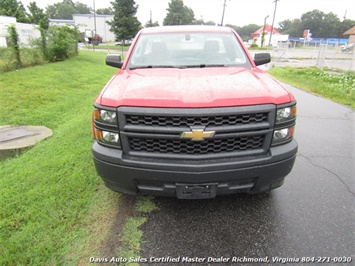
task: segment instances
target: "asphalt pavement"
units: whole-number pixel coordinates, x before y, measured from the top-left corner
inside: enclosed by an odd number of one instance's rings
[[[354,243],[355,220],[354,213],[354,175],[355,171],[354,150],[355,137],[354,126],[354,111],[351,109],[284,84],[295,96],[298,102],[298,113],[295,137],[299,144],[299,150],[293,170],[286,178],[284,185],[267,195],[245,195],[221,196],[214,199],[191,201],[172,198],[154,198],[160,209],[150,214],[147,221],[143,226],[143,240],[141,257],[156,261],[154,265],[194,265],[199,258],[202,264],[218,265],[222,263],[240,265],[253,265],[264,260],[276,265],[286,262],[290,265],[304,265],[306,260],[317,262],[319,259],[328,265],[343,265],[335,262],[340,257],[355,260]]]

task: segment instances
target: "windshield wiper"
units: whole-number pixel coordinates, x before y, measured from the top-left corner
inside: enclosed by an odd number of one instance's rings
[[[227,65],[221,64],[200,64],[198,65],[187,65],[183,67],[186,68],[198,68],[213,67],[224,67]]]
[[[141,69],[158,68],[176,68],[180,69],[191,68],[197,68],[214,67],[225,67],[228,65],[220,64],[200,64],[196,65],[180,65],[175,66],[167,65],[152,65],[140,66],[130,67],[129,70]]]
[[[162,65],[148,65],[144,66],[140,66],[130,67],[129,70],[142,69],[157,68],[181,68],[180,66],[176,66]]]

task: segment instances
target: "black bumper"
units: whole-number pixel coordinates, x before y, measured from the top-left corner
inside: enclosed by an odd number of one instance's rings
[[[220,194],[242,193],[258,193],[271,190],[282,185],[285,177],[289,174],[292,169],[295,159],[298,146],[296,141],[292,139],[291,143],[271,148],[267,154],[256,156],[244,157],[221,160],[162,160],[133,157],[125,157],[121,150],[113,149],[101,146],[95,142],[92,149],[96,169],[98,173],[103,179],[106,186],[115,191],[135,195],[139,194],[148,195],[146,194],[186,197],[185,192],[192,193],[190,198],[210,198]]]

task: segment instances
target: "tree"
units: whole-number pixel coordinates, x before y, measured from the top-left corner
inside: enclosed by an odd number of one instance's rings
[[[198,20],[195,20],[194,24],[199,25],[218,25],[213,21],[209,21],[205,22],[202,18]]]
[[[251,34],[258,30],[261,26],[261,25],[252,24],[248,24],[248,25],[243,26],[238,33],[243,37],[248,37],[246,38],[247,40],[251,38]]]
[[[184,5],[183,0],[172,0],[169,4],[169,8],[167,8],[168,13],[167,14],[163,22],[163,25],[190,25],[195,24],[196,19],[195,21],[194,13],[192,9]]]
[[[295,37],[299,37],[303,36],[303,30],[301,26],[301,20],[299,19],[293,19],[292,21],[290,20],[286,20],[282,21],[279,23],[280,31],[281,33],[290,35],[291,36]]]
[[[71,0],[63,0],[63,3],[69,4],[70,5],[74,7],[75,7],[75,5],[73,1]]]
[[[217,25],[217,23],[213,21],[206,21],[208,22],[204,22],[203,25]]]
[[[63,0],[62,2],[56,3],[52,5],[47,6],[46,10],[50,18],[59,19],[72,19],[72,14],[90,14],[92,10],[90,7],[80,2],[78,2],[74,3],[73,1],[69,0]]]
[[[147,28],[148,27],[159,27],[160,26],[158,22],[159,21],[155,21],[153,24],[152,20],[148,20],[150,21],[147,21],[145,25],[143,26]]]
[[[262,26],[254,24],[249,24],[242,27],[236,26],[237,25],[226,24],[225,26],[229,27],[233,29],[239,34],[241,38],[245,41],[249,40],[251,38],[251,34],[257,30]]]
[[[52,5],[47,6],[47,12],[49,17],[53,19],[72,19],[72,14],[75,14],[76,12],[76,11],[75,7],[63,1],[64,2],[58,3],[56,3]]]
[[[110,3],[113,5],[114,17],[112,21],[107,23],[112,26],[110,30],[116,35],[117,40],[128,40],[133,38],[142,27],[136,16],[135,17],[138,7],[134,0],[116,0]]]
[[[13,24],[8,27],[8,31],[10,35],[10,37],[11,47],[16,60],[15,64],[16,69],[20,68],[22,64],[21,61],[20,53],[19,38],[16,28],[14,24]]]
[[[80,2],[76,2],[74,7],[75,7],[77,14],[88,14],[92,13],[92,8],[88,6],[87,5]]]
[[[103,15],[110,15],[114,14],[114,12],[112,8],[110,7],[108,8],[104,8],[98,9],[96,10],[96,14]]]
[[[288,30],[292,27],[292,21],[288,19],[285,20],[280,22],[279,23],[279,28],[281,32],[284,32]]]
[[[309,29],[311,32],[313,38],[343,38],[342,31],[347,28],[351,28],[355,23],[355,21],[350,20],[346,19],[343,23],[335,14],[331,12],[327,14],[321,11],[317,10],[313,10],[305,13],[301,17],[301,19],[287,20],[282,21],[279,23],[280,31],[284,34],[288,34],[294,37],[302,37],[304,30]]]
[[[13,0],[0,0],[0,15],[9,16],[15,17],[17,20],[17,22],[22,22],[26,23],[27,21],[25,9],[21,1]]]
[[[302,15],[301,18],[301,25],[300,25],[302,29],[310,29],[312,33],[312,37],[319,38],[337,37],[339,33],[341,24],[339,19],[334,13],[330,13],[326,14],[324,12],[317,10],[313,10]]]
[[[48,17],[44,10],[40,8],[37,6],[36,2],[30,2],[30,3],[27,7],[29,11],[29,13],[27,13],[28,21],[29,23],[36,24],[40,24],[41,20],[48,20]]]

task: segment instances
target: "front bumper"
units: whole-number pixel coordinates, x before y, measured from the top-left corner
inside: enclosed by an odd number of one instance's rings
[[[267,154],[255,156],[212,160],[178,160],[160,159],[162,160],[133,157],[126,157],[121,150],[114,149],[102,146],[95,142],[92,149],[96,169],[98,173],[103,179],[106,186],[115,191],[135,195],[139,194],[148,195],[146,194],[169,196],[181,196],[181,187],[186,186],[193,190],[197,187],[197,191],[192,198],[204,198],[198,191],[202,187],[202,194],[205,187],[213,186],[213,191],[205,197],[213,197],[220,194],[245,193],[258,193],[271,190],[282,185],[285,177],[289,174],[292,169],[296,155],[298,146],[297,141],[293,140],[286,144],[271,148]]]

